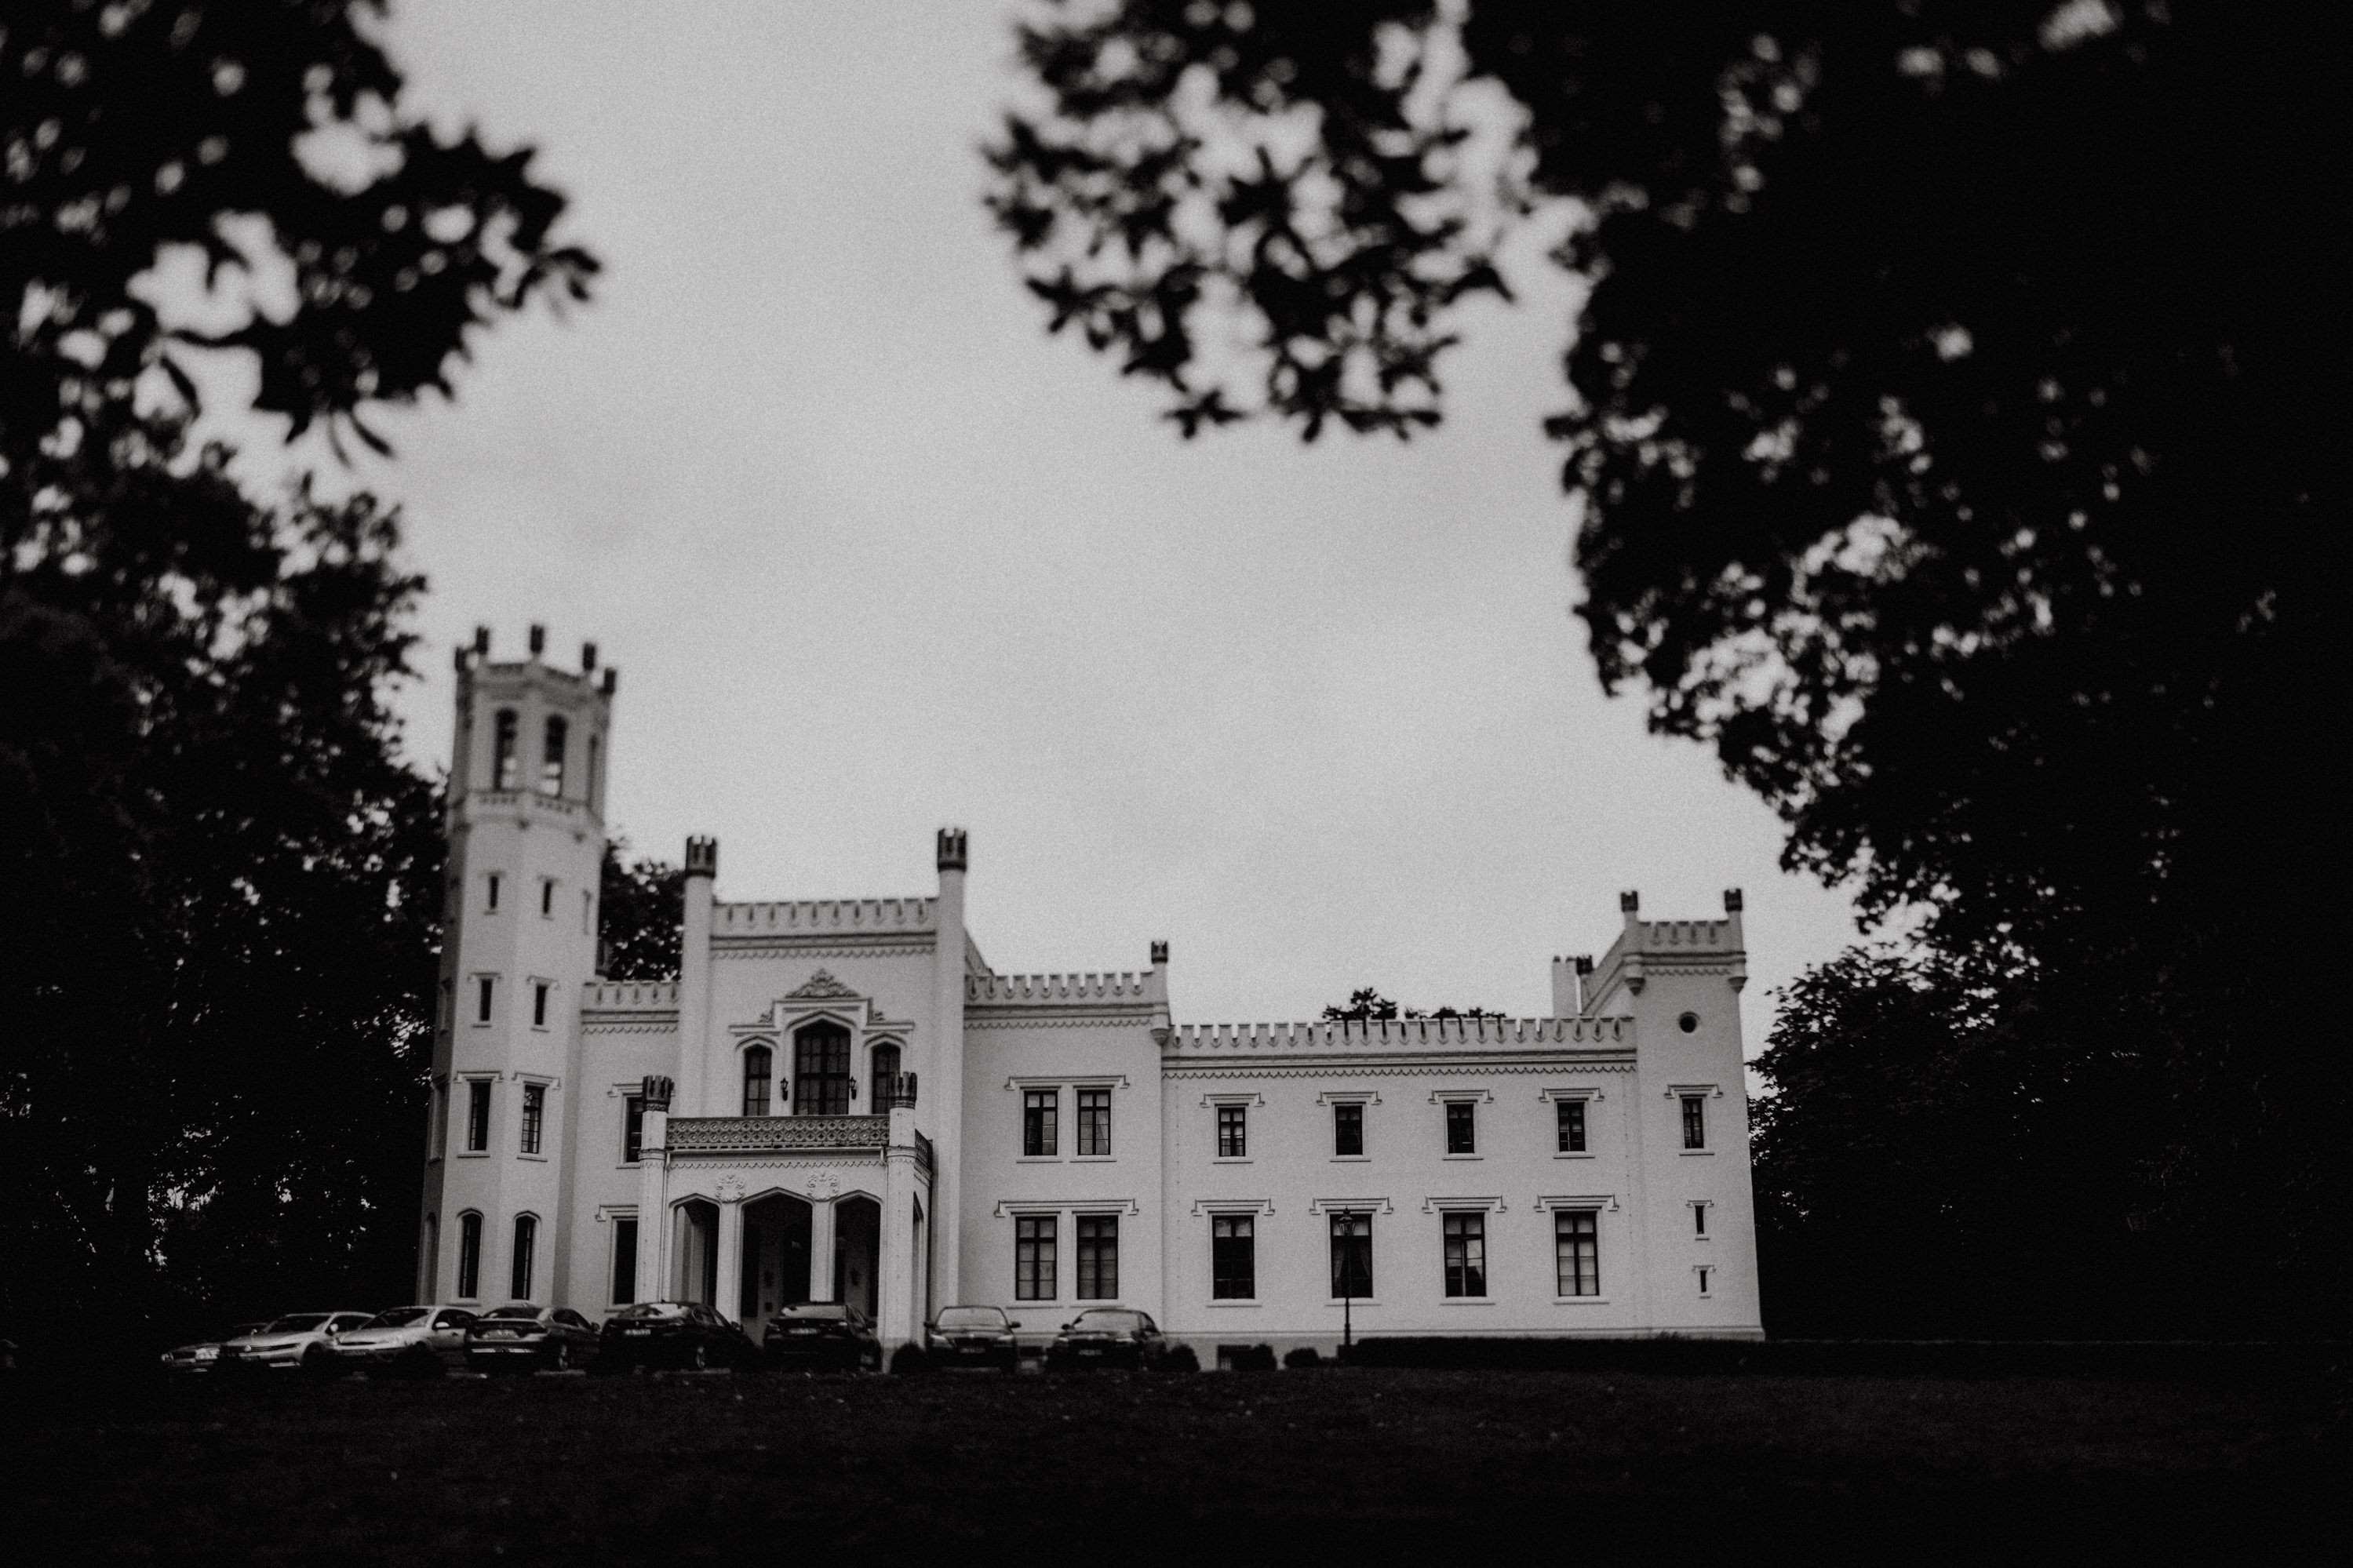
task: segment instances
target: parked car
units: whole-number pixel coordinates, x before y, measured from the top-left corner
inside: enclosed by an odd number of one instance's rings
[[[644,1365],[696,1369],[747,1365],[756,1359],[756,1350],[741,1327],[702,1302],[640,1302],[618,1310],[607,1320],[601,1337],[599,1366],[617,1372]]]
[[[1019,1352],[1015,1331],[1022,1326],[998,1307],[965,1305],[944,1308],[926,1331],[925,1346],[935,1365],[943,1367],[967,1366],[993,1367],[1009,1373],[1017,1369]]]
[[[850,1371],[860,1369],[881,1370],[881,1350],[872,1322],[856,1307],[841,1302],[807,1302],[782,1307],[769,1321],[764,1335],[764,1349],[769,1363],[779,1367]]]
[[[258,1333],[268,1325],[259,1321],[232,1325],[218,1340],[181,1345],[161,1353],[160,1362],[164,1371],[176,1373],[211,1373],[216,1368],[223,1343],[228,1340]]]
[[[330,1348],[335,1366],[345,1371],[397,1372],[417,1375],[439,1375],[446,1370],[463,1366],[466,1331],[475,1320],[475,1312],[460,1308],[416,1305],[392,1309],[337,1338]]]
[[[1047,1349],[1046,1364],[1049,1371],[1068,1371],[1114,1364],[1142,1370],[1156,1369],[1168,1352],[1167,1342],[1152,1319],[1141,1310],[1115,1307],[1089,1309],[1063,1327]]]
[[[589,1365],[596,1354],[599,1340],[596,1331],[576,1310],[512,1302],[483,1313],[467,1327],[464,1344],[466,1364],[473,1371],[494,1373],[504,1371],[564,1370]]]
[[[332,1345],[336,1338],[370,1321],[375,1314],[355,1311],[295,1313],[276,1319],[255,1332],[235,1337],[222,1343],[216,1364],[219,1370],[238,1372],[300,1371],[322,1377],[332,1373]]]

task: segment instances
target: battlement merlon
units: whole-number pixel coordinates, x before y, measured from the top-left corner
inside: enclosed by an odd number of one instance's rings
[[[1641,918],[1639,892],[1630,890],[1620,894],[1623,926],[1617,939],[1598,963],[1584,959],[1590,971],[1577,975],[1578,1013],[1590,1017],[1608,1006],[1620,991],[1639,997],[1652,974],[1677,971],[1722,975],[1736,993],[1746,981],[1742,889],[1727,889],[1724,895],[1725,917],[1712,920],[1645,921]],[[1555,961],[1556,1004],[1560,1002],[1560,961]]]
[[[1163,1066],[1200,1065],[1253,1058],[1475,1057],[1502,1052],[1599,1051],[1615,1057],[1630,1057],[1635,1042],[1632,1021],[1621,1018],[1422,1017],[1379,1020],[1327,1020],[1285,1023],[1183,1025],[1168,1029],[1162,1042]]]

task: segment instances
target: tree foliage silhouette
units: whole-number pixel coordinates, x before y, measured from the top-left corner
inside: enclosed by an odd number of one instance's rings
[[[2125,1028],[2175,1096],[2183,1143],[2143,1149],[2148,1211],[2178,1225],[2221,1223],[2219,1194],[2286,1193],[2263,1209],[2278,1289],[2316,1300],[2351,1191],[2332,1126],[2350,1101],[2332,997],[2275,956],[2253,911],[2288,916],[2306,940],[2342,940],[2345,829],[2327,757],[2348,716],[2334,629],[2347,585],[2346,249],[2327,194],[2342,183],[2334,121],[2348,21],[2336,6],[2202,0],[1748,0],[1721,5],[1537,4],[1535,0],[1120,0],[1039,10],[1018,36],[1043,107],[1012,115],[991,149],[994,205],[1052,320],[1167,389],[1185,433],[1252,416],[1408,436],[1441,414],[1440,363],[1464,297],[1505,292],[1492,258],[1514,224],[1547,210],[1574,216],[1555,258],[1587,285],[1566,356],[1568,404],[1546,426],[1564,444],[1589,638],[1606,686],[1641,692],[1654,729],[1702,740],[1788,824],[1786,863],[1850,885],[1869,920],[1905,911],[1939,952],[2007,973],[2010,997],[2099,994],[2051,1047],[2100,1055],[2102,1030]]]
[[[594,260],[552,237],[564,201],[529,176],[529,156],[438,133],[402,108],[400,76],[369,35],[384,6],[363,0],[259,0],[233,4],[6,0],[0,25],[0,293],[14,328],[0,340],[0,859],[13,889],[0,954],[0,1118],[10,1151],[0,1196],[0,1310],[21,1339],[43,1325],[271,1308],[333,1288],[369,1297],[406,1292],[441,887],[438,792],[400,761],[388,690],[409,673],[409,615],[423,583],[398,564],[396,518],[371,499],[324,500],[305,481],[267,504],[243,494],[223,446],[190,444],[198,395],[189,355],[231,353],[258,367],[256,409],[376,444],[364,412],[442,388],[472,329],[537,297],[584,297]]]

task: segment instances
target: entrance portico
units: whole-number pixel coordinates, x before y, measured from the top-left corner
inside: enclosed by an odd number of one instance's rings
[[[703,1300],[741,1322],[755,1342],[780,1307],[805,1300],[846,1300],[872,1317],[887,1351],[915,1337],[928,1311],[929,1260],[923,1254],[933,1176],[932,1151],[905,1107],[882,1115],[671,1118],[649,1100],[645,1116],[639,1213],[670,1215],[638,1259],[638,1299]]]

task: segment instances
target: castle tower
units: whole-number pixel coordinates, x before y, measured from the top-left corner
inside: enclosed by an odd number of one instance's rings
[[[583,983],[594,977],[614,669],[598,672],[595,644],[584,645],[577,672],[544,663],[544,629],[533,625],[525,660],[494,663],[487,627],[457,654],[456,723],[448,810],[448,859],[418,1277],[420,1300],[496,1303],[521,1296],[544,1303],[564,1292],[560,1260],[570,1256],[564,1174],[578,1097],[576,1013]]]

